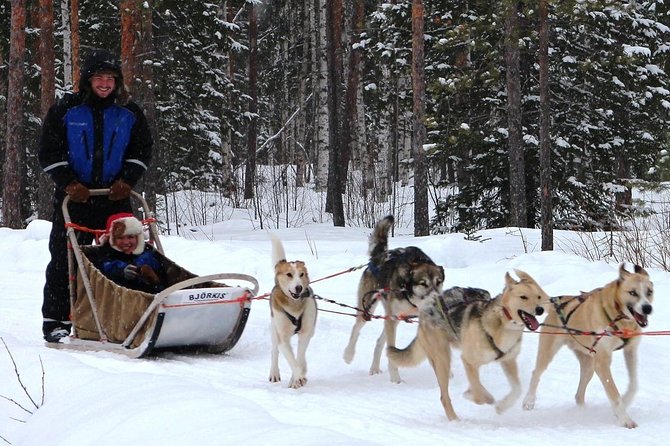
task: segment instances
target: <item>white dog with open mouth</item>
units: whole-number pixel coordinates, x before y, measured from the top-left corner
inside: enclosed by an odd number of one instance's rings
[[[275,275],[275,285],[272,290],[270,299],[272,344],[271,365],[269,378],[270,382],[279,382],[281,379],[278,362],[280,350],[292,369],[292,375],[288,387],[296,389],[305,385],[307,381],[306,351],[315,329],[317,313],[317,308],[312,291],[309,285],[310,281],[305,264],[301,261],[287,261],[282,243],[277,237],[271,234],[272,246],[272,258]],[[294,354],[291,344],[291,340],[294,334],[298,334],[298,342],[297,355]]]

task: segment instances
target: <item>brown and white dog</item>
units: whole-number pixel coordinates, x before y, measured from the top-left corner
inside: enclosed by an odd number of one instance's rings
[[[642,267],[635,265],[634,272],[628,272],[621,263],[618,278],[604,286],[577,296],[562,296],[551,299],[554,304],[549,311],[540,335],[536,364],[523,405],[524,409],[531,410],[535,405],[537,388],[542,374],[561,347],[566,344],[577,356],[580,366],[580,378],[575,398],[578,405],[583,405],[587,386],[595,372],[601,381],[619,425],[634,429],[637,425],[625,411],[637,391],[637,350],[639,345],[641,329],[647,326],[648,316],[652,312],[653,286],[648,274]],[[610,368],[613,352],[622,348],[629,379],[628,387],[623,397],[619,393]]]
[[[275,285],[272,290],[270,300],[272,348],[269,382],[281,382],[278,360],[280,350],[292,369],[292,375],[288,387],[296,389],[306,385],[307,378],[306,350],[315,330],[317,308],[310,285],[310,281],[305,264],[301,261],[287,261],[282,243],[277,237],[271,234],[272,248],[272,258],[275,275]],[[291,340],[294,334],[298,335],[297,355],[294,355]]]
[[[380,360],[384,345],[394,346],[396,340],[397,316],[411,314],[416,316],[420,302],[436,300],[441,295],[444,278],[444,269],[437,265],[420,249],[413,246],[388,250],[388,234],[394,222],[393,216],[387,216],[377,223],[369,239],[370,262],[360,278],[358,290],[358,309],[355,323],[352,329],[349,342],[344,351],[343,358],[346,363],[351,363],[355,354],[355,348],[361,329],[370,318],[378,302],[382,301],[386,316],[383,330],[376,343],[370,374],[380,373]],[[389,373],[391,381],[395,383],[401,382],[398,368],[389,361]]]
[[[539,285],[525,272],[517,270],[518,282],[507,273],[505,277],[505,288],[501,294],[492,299],[487,291],[479,289],[454,287],[446,290],[441,298],[432,303],[428,302],[420,307],[418,335],[404,350],[389,346],[387,350],[389,360],[398,366],[416,366],[427,356],[436,375],[440,389],[442,405],[449,420],[458,420],[449,395],[449,384],[451,368],[451,347],[460,348],[462,360],[470,386],[464,396],[478,404],[495,404],[497,414],[507,410],[521,394],[521,388],[516,359],[520,351],[523,329],[536,330],[541,326],[534,316],[543,314],[549,298]],[[483,365],[495,361],[500,364],[511,387],[510,392],[497,403],[480,381],[479,368]]]

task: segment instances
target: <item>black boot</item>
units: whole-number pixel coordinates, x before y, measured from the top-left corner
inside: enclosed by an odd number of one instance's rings
[[[57,343],[63,338],[70,335],[70,332],[72,327],[72,323],[68,321],[58,321],[51,320],[43,322],[43,331],[44,339],[48,342]]]

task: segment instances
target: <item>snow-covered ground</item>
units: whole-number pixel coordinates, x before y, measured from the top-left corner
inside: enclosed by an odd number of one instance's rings
[[[286,388],[291,369],[280,357],[283,382],[268,383],[270,359],[269,307],[266,300],[254,300],[246,328],[237,345],[225,355],[165,355],[148,359],[131,359],[108,352],[74,352],[46,348],[41,336],[41,303],[50,223],[36,220],[25,230],[0,229],[0,282],[4,291],[0,300],[0,336],[8,348],[0,347],[0,443],[31,446],[88,445],[275,445],[448,444],[637,445],[660,444],[669,434],[670,404],[670,340],[662,335],[644,337],[639,353],[639,392],[628,412],[640,426],[632,431],[618,426],[597,376],[587,390],[587,406],[576,407],[573,396],[578,382],[578,362],[568,350],[561,351],[542,378],[535,411],[523,411],[520,402],[500,416],[491,406],[476,406],[461,395],[468,386],[459,360],[454,361],[451,395],[461,422],[448,422],[441,407],[436,380],[428,362],[412,369],[401,369],[403,384],[390,383],[387,372],[372,376],[368,374],[374,343],[382,328],[382,321],[374,320],[363,329],[354,362],[347,366],[341,358],[354,320],[346,309],[319,301],[320,312],[316,332],[307,353],[309,383],[299,390]],[[405,229],[390,240],[390,247],[417,245],[427,252],[446,272],[446,286],[477,286],[497,293],[502,290],[504,273],[517,268],[532,274],[550,295],[574,293],[599,287],[616,278],[618,265],[589,261],[565,252],[539,252],[539,231],[500,229],[480,232],[482,242],[466,240],[459,234],[414,238]],[[270,292],[273,282],[268,233],[252,229],[250,222],[234,216],[229,221],[198,230],[207,240],[162,237],[167,256],[197,274],[236,272],[250,274],[260,281],[260,293]],[[305,260],[313,280],[367,263],[367,229],[335,228],[327,224],[275,231],[283,240],[288,258]],[[314,283],[316,294],[354,307],[359,271]],[[664,301],[670,290],[670,274],[657,270],[649,271],[655,284],[656,301],[648,330],[670,330],[670,306]],[[525,333],[519,365],[524,392],[534,364],[538,335]],[[509,388],[499,366],[492,364],[482,368],[482,380],[494,396],[500,399]],[[621,354],[617,353],[612,364],[619,389],[626,390],[627,378]],[[411,341],[417,324],[401,324],[398,345]],[[569,233],[556,232],[557,246],[574,236]],[[17,372],[37,407],[33,405],[16,378]]]

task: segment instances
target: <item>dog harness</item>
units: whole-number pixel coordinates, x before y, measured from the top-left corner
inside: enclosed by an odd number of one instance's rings
[[[480,326],[483,332],[485,333],[487,341],[488,341],[492,349],[496,352],[496,356],[495,360],[499,360],[509,352],[513,350],[521,341],[521,335],[517,340],[511,348],[507,352],[503,352],[495,343],[495,341],[491,335],[487,332],[483,324],[480,319]]]
[[[302,325],[302,320],[303,314],[296,318],[285,310],[283,310],[284,314],[295,327],[294,334],[298,334],[301,329]],[[312,291],[308,286],[299,297],[301,299],[309,297],[312,297]]]
[[[566,296],[551,297],[550,301],[554,306],[555,310],[561,321],[563,327],[555,327],[565,329],[575,341],[591,353],[595,353],[595,347],[602,338],[606,336],[611,336],[611,331],[605,331],[601,333],[592,332],[588,332],[571,328],[567,325],[571,317],[581,304],[585,302],[590,295],[583,293],[578,296],[573,297],[562,302],[559,302],[561,298]],[[620,331],[616,323],[629,318],[623,313],[617,302],[616,307],[618,313],[615,318],[610,317],[606,310],[603,308],[604,315],[608,321],[608,327],[615,333]],[[576,339],[575,335],[594,336],[596,338],[590,348]],[[566,315],[563,311],[567,305],[574,300],[578,300],[578,304]],[[630,337],[625,337],[615,336],[622,341],[622,345],[615,349],[615,351],[624,348],[630,340]]]
[[[284,313],[289,320],[294,326],[295,327],[294,334],[296,334],[300,331],[302,324],[302,314],[297,318],[292,315],[285,310],[283,310]]]

